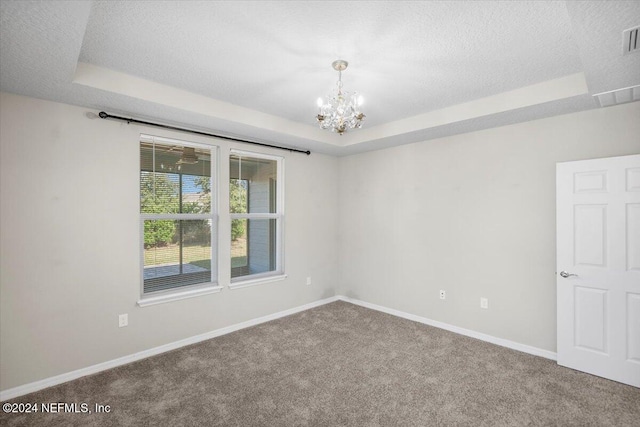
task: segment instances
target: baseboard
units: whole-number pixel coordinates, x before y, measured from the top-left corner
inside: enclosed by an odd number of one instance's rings
[[[226,327],[202,334],[156,347],[119,358],[41,380],[5,390],[0,392],[0,401],[8,400],[83,377],[140,360],[169,351],[210,339],[253,326],[300,312],[329,303],[336,301],[340,298],[336,296],[261,317]]]
[[[357,305],[403,318],[439,328],[470,337],[526,353],[557,361],[557,353],[535,347],[500,338],[474,331],[408,313],[355,299],[343,296],[338,296],[337,299]]]

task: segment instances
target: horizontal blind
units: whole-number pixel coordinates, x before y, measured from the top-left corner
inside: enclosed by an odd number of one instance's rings
[[[230,175],[230,212],[232,221],[231,228],[231,275],[232,279],[253,275],[276,274],[281,268],[278,262],[281,245],[282,204],[278,202],[279,195],[277,189],[281,174],[281,158],[263,155],[244,154],[232,152],[229,165]]]
[[[178,141],[166,141],[159,143],[153,140],[142,140],[140,147],[140,205],[143,239],[143,294],[163,291],[211,282],[215,279],[214,238],[215,216],[213,211],[212,152],[209,147],[190,146]]]

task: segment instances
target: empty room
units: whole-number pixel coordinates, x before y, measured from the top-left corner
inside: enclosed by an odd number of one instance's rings
[[[0,422],[2,426],[640,426],[640,1],[18,1],[0,0]]]

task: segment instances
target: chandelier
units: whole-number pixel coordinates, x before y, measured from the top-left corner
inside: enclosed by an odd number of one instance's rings
[[[316,118],[321,129],[329,129],[341,135],[349,129],[361,128],[365,116],[359,109],[362,100],[354,93],[346,92],[342,90],[342,82],[341,77],[342,73],[347,67],[349,62],[342,60],[337,60],[332,63],[332,67],[339,73],[339,77],[333,93],[324,99],[318,98],[318,105],[319,111]]]

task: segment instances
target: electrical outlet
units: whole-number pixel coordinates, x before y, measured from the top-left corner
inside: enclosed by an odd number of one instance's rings
[[[312,283],[311,277],[307,277],[306,282],[307,285],[311,285]]]
[[[440,290],[439,295],[442,300],[446,299],[446,294],[445,290]]]
[[[480,300],[480,304],[481,308],[486,309],[488,309],[488,299],[483,297],[481,297]]]
[[[119,327],[124,327],[128,326],[128,314],[120,314],[119,317]]]

